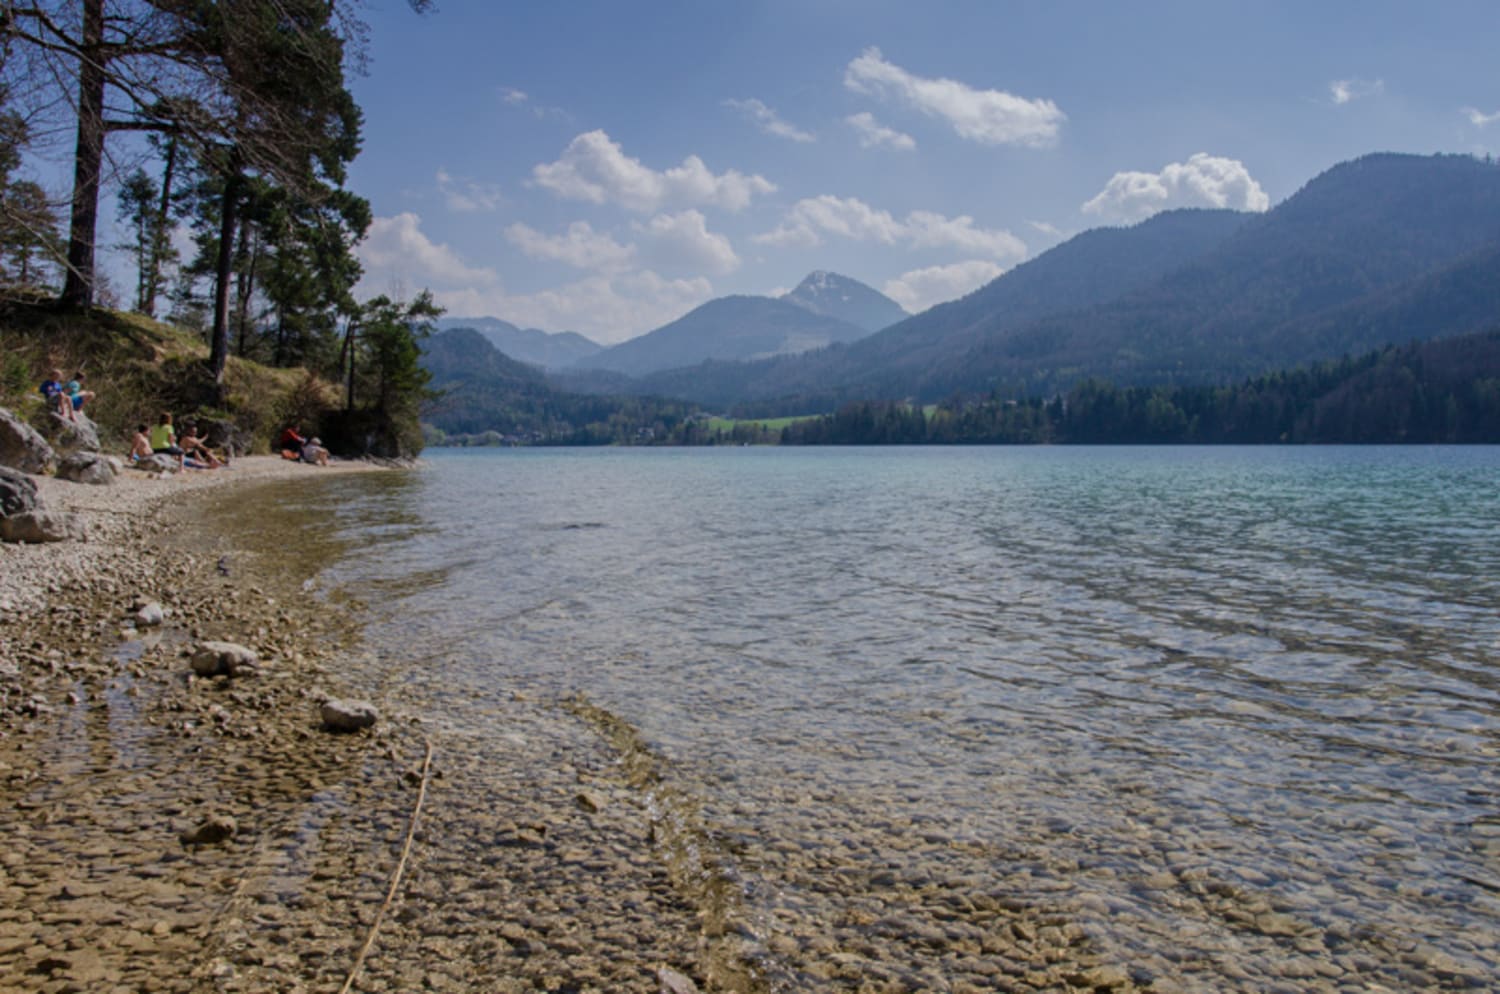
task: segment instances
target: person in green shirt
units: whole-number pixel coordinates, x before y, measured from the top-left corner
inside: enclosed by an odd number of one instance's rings
[[[152,427],[149,436],[152,453],[175,456],[180,471],[184,468],[184,450],[176,444],[176,436],[172,424],[172,415],[168,412],[163,412],[160,416],[158,424]]]

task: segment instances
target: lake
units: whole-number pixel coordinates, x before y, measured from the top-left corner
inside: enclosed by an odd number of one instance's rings
[[[1076,927],[1143,984],[1198,991],[1489,985],[1500,972],[1500,448],[751,449],[431,450],[420,471],[340,477],[308,502],[346,549],[319,578],[321,587],[368,603],[368,640],[410,663],[391,679],[455,735],[483,736],[485,695],[521,693],[592,721],[620,722],[648,749],[677,818],[692,821],[693,858],[724,880],[731,914],[786,990],[814,986],[793,964],[777,965],[778,936],[824,931],[868,937],[848,955],[920,963],[945,915],[923,896],[940,886],[953,902],[1020,901],[1059,927]]]

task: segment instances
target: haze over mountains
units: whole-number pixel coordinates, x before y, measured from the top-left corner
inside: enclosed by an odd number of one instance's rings
[[[575,332],[550,333],[536,328],[523,329],[509,322],[493,317],[467,318],[444,317],[437,322],[439,329],[469,328],[478,332],[498,350],[513,359],[548,369],[563,368],[602,350],[603,346]]]
[[[599,365],[613,375],[563,378],[570,388],[685,398],[719,410],[740,405],[761,414],[827,411],[847,400],[881,398],[933,401],[956,393],[1049,396],[1090,375],[1121,384],[1218,383],[1306,362],[1416,340],[1457,335],[1500,325],[1500,166],[1465,155],[1420,156],[1376,154],[1336,166],[1263,215],[1197,210],[1163,213],[1130,228],[1104,228],[1082,233],[964,297],[870,333],[827,301],[867,307],[875,291],[845,278],[816,273],[785,298],[721,298],[646,336],[584,358],[579,365]],[[805,351],[819,335],[832,344]],[[866,319],[879,322],[878,300]]]

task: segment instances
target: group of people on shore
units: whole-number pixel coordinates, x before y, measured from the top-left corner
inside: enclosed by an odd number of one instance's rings
[[[182,436],[177,435],[171,412],[162,412],[154,426],[138,424],[131,440],[129,458],[133,465],[157,455],[175,458],[178,468],[216,469],[230,465],[231,449],[225,446],[222,457],[213,452],[198,431],[198,425],[192,421],[185,423]],[[48,406],[58,417],[76,423],[85,406],[96,397],[95,392],[83,388],[84,372],[79,369],[71,380],[63,382],[61,369],[54,368],[39,388]],[[305,438],[299,423],[292,423],[278,437],[276,447],[284,458],[320,466],[328,465],[330,454],[317,437]]]
[[[179,470],[188,468],[217,469],[229,465],[230,455],[226,448],[223,459],[211,451],[203,438],[198,435],[196,423],[188,422],[184,427],[184,434],[179,437],[176,433],[170,412],[162,412],[156,425],[149,428],[144,424],[138,425],[132,440],[129,456],[133,463],[159,454],[177,459]]]

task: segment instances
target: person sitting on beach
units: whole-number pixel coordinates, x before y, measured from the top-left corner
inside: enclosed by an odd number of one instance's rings
[[[61,380],[62,373],[60,369],[53,369],[49,378],[40,384],[39,390],[45,399],[49,407],[53,408],[59,416],[71,421],[76,421],[76,415],[75,410],[64,384]]]
[[[303,462],[320,466],[327,466],[329,459],[329,451],[323,447],[319,438],[315,437],[302,446],[300,458]]]
[[[144,423],[137,426],[136,431],[132,439],[129,457],[133,463],[148,458],[153,454],[147,427]]]
[[[184,468],[184,450],[176,444],[176,436],[172,424],[172,415],[168,412],[163,412],[160,416],[158,424],[152,427],[149,434],[149,440],[152,453],[175,456],[177,460],[179,470]]]
[[[96,396],[95,392],[83,389],[84,372],[80,370],[75,373],[74,378],[67,383],[63,388],[69,399],[73,412],[81,411],[86,403],[93,400]]]
[[[294,423],[286,428],[281,434],[278,441],[278,447],[285,459],[298,459],[307,440],[300,433],[300,425]]]
[[[184,435],[178,442],[179,447],[183,450],[186,459],[191,460],[190,464],[197,468],[216,469],[226,464],[213,454],[196,432],[196,425],[190,421],[185,427]]]

